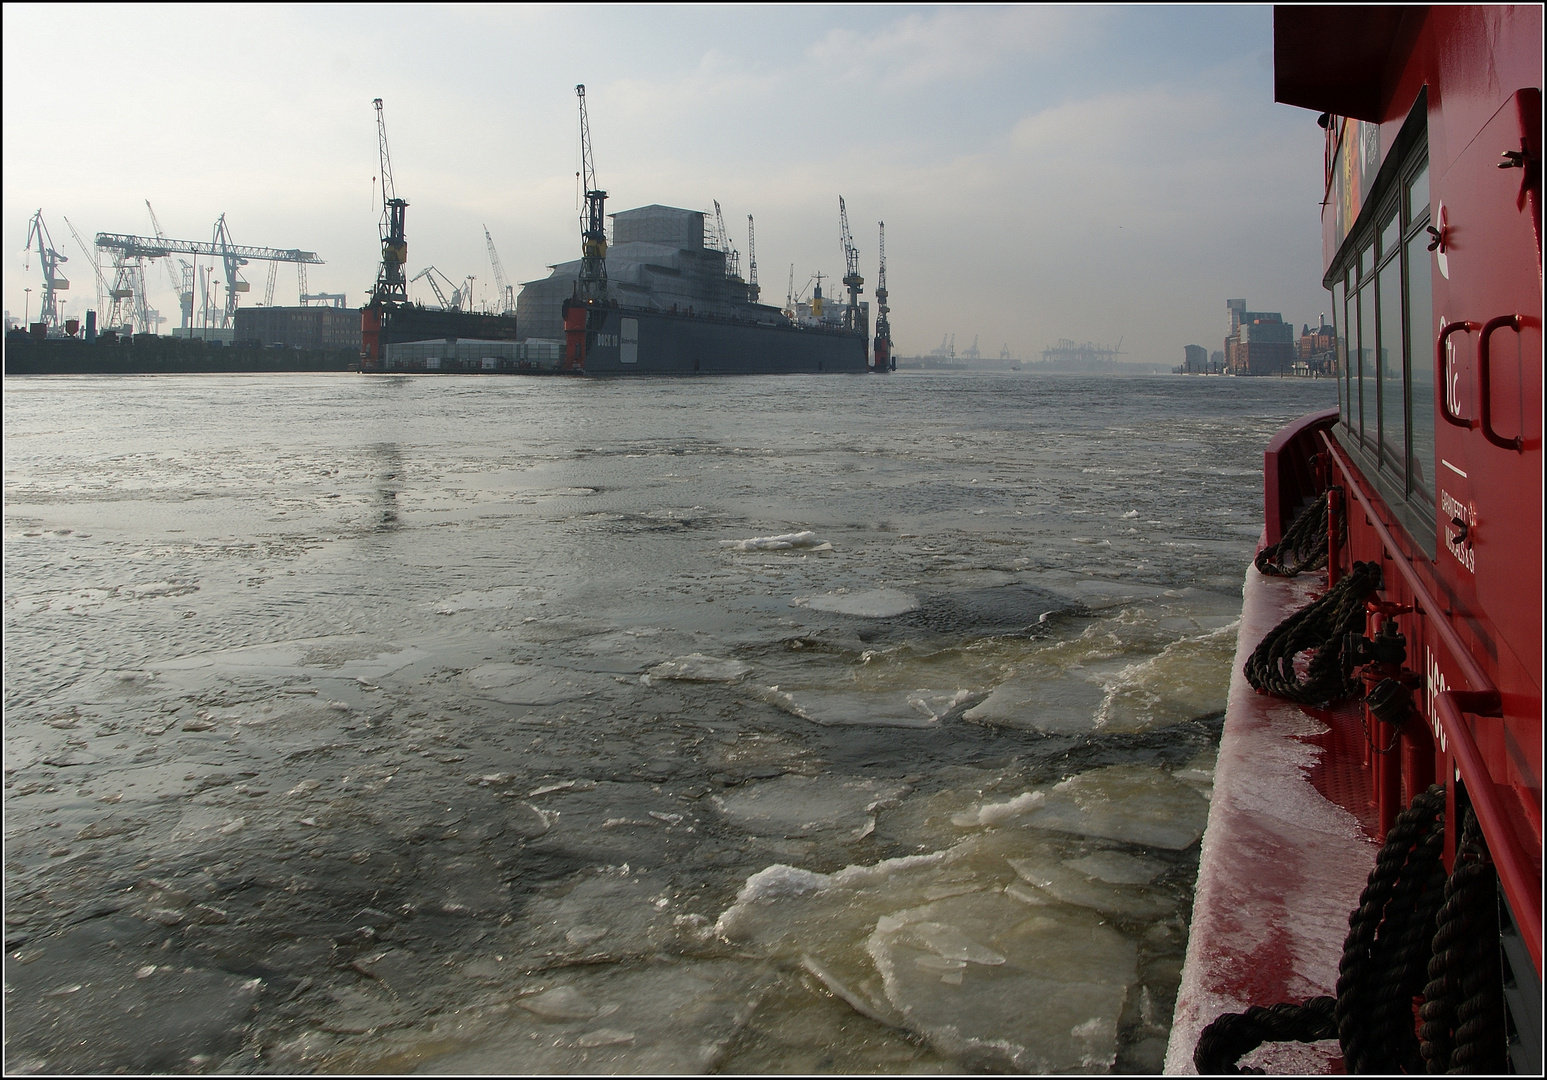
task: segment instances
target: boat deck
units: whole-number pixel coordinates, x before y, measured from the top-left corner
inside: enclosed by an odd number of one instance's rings
[[[1362,766],[1366,751],[1361,709],[1351,705],[1331,710],[1310,708],[1254,691],[1241,670],[1256,645],[1284,618],[1326,591],[1325,573],[1290,579],[1266,577],[1252,567],[1247,570],[1242,618],[1208,824],[1202,844],[1189,943],[1165,1066],[1167,1074],[1196,1074],[1192,1053],[1202,1029],[1218,1016],[1258,1004],[1296,1002],[1334,993],[1348,915],[1355,909],[1378,850],[1378,815],[1369,774]],[[1268,1044],[1242,1060],[1272,1073],[1342,1073],[1344,1064],[1336,1041],[1311,1044]]]

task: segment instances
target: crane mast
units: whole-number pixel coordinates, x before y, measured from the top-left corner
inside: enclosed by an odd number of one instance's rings
[[[844,200],[840,195],[840,208],[841,244],[843,248],[846,262],[846,273],[842,281],[849,291],[849,303],[845,319],[845,327],[850,330],[864,330],[859,324],[858,296],[862,292],[863,279],[859,272],[859,255],[853,241],[848,222]]]
[[[580,84],[575,87],[578,99],[582,161],[582,175],[585,204],[581,219],[582,239],[582,257],[577,289],[577,298],[585,302],[605,302],[607,295],[605,215],[606,192],[598,188],[585,96],[585,86]]]
[[[886,266],[884,242],[884,222],[880,222],[878,248],[879,262],[876,292],[878,315],[873,350],[873,370],[877,372],[887,372],[895,369],[895,361],[892,355],[892,345],[889,318],[888,293],[886,283]]]
[[[760,289],[757,278],[757,264],[755,256],[755,235],[753,215],[748,214],[749,242],[749,265],[748,298],[751,302],[758,302],[760,295]]]
[[[372,100],[377,117],[382,198],[382,214],[379,228],[382,250],[382,259],[369,307],[393,307],[406,306],[408,302],[405,275],[407,252],[405,229],[406,201],[396,196],[392,173],[387,135],[385,126],[382,98]]]
[[[30,222],[26,250],[31,251],[35,242],[44,278],[44,285],[39,321],[49,328],[55,327],[59,322],[56,293],[69,289],[69,281],[57,275],[58,264],[68,261],[67,257],[54,250],[40,208]]]
[[[485,224],[484,227],[490,261],[499,291],[500,313],[507,315],[514,309],[513,291],[507,280],[504,270],[490,233]]]

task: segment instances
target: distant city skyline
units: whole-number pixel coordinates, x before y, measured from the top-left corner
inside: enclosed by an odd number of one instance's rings
[[[755,215],[762,296],[782,304],[793,262],[797,289],[817,272],[841,277],[837,198],[844,196],[873,305],[878,221],[886,221],[889,293],[898,355],[926,355],[946,336],[1030,360],[1058,339],[1124,344],[1124,361],[1175,366],[1188,342],[1216,347],[1230,330],[1224,298],[1245,295],[1298,326],[1329,308],[1320,283],[1321,133],[1310,113],[1272,103],[1271,7],[426,7],[60,6],[4,6],[4,306],[15,317],[39,310],[38,259],[24,255],[27,223],[40,206],[71,283],[62,311],[78,318],[95,302],[95,279],[64,218],[90,243],[98,231],[151,234],[146,199],[171,237],[205,240],[223,212],[236,243],[316,250],[326,264],[308,268],[308,288],[364,303],[379,259],[375,96],[383,99],[397,193],[408,201],[409,275],[433,264],[457,282],[474,275],[474,296],[497,302],[482,228],[487,225],[513,284],[546,276],[549,265],[578,257],[576,83],[585,83],[599,176],[611,212],[654,203],[709,210],[717,198],[746,267],[746,215]],[[178,307],[163,270],[148,272],[149,300],[175,327]],[[268,267],[252,263],[244,305],[262,300]],[[295,269],[280,269],[275,303],[296,302]]]

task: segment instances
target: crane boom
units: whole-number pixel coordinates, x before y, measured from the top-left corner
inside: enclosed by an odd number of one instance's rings
[[[755,303],[759,300],[760,288],[757,278],[757,264],[755,254],[755,232],[753,215],[748,214],[749,242],[749,269],[748,296],[749,300]]]
[[[56,292],[69,289],[69,280],[56,275],[58,265],[69,260],[54,249],[40,208],[30,222],[26,250],[31,252],[35,241],[44,278],[40,321],[51,328],[59,323]]]
[[[369,307],[405,306],[408,301],[404,271],[407,255],[405,224],[407,201],[396,196],[385,124],[382,99],[376,98],[373,103],[377,119],[382,192],[383,198],[381,222],[379,228],[383,256]]]
[[[484,229],[490,261],[499,291],[501,314],[507,314],[514,308],[513,291],[507,280],[504,270],[490,233],[485,224]]]
[[[880,372],[895,370],[895,361],[892,354],[892,345],[889,318],[888,293],[886,282],[886,263],[884,237],[884,222],[879,222],[878,254],[879,260],[876,293],[878,312],[873,350],[873,370]]]
[[[170,283],[179,301],[182,327],[186,329],[192,325],[193,299],[193,269],[187,261],[178,259],[179,269],[175,272],[170,254],[166,258],[165,265]],[[156,239],[160,241],[165,239],[164,232],[150,203],[146,199],[146,203]]]
[[[859,325],[859,315],[858,296],[862,291],[863,279],[859,272],[859,256],[851,234],[847,218],[845,202],[840,195],[840,214],[841,244],[845,255],[846,273],[842,282],[849,290],[849,306],[846,315],[846,327],[851,330],[862,329]]]
[[[603,302],[607,296],[605,213],[606,192],[598,187],[585,95],[585,85],[577,84],[576,91],[579,103],[579,115],[582,161],[582,174],[585,205],[581,218],[582,238],[582,258],[577,289],[577,298],[589,302]]]

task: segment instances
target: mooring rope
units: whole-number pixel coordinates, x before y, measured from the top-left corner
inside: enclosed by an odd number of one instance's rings
[[[1494,872],[1473,814],[1468,810],[1453,873],[1446,878],[1441,857],[1444,841],[1445,787],[1436,783],[1400,814],[1379,854],[1349,925],[1335,997],[1315,997],[1300,1005],[1253,1006],[1242,1013],[1221,1015],[1202,1030],[1193,1059],[1200,1074],[1261,1073],[1235,1063],[1264,1042],[1339,1040],[1348,1073],[1499,1073],[1505,1069],[1504,1021]],[[1415,1034],[1413,1005],[1422,995],[1423,1029]]]
[[[1351,664],[1345,654],[1347,635],[1362,628],[1367,597],[1382,586],[1379,563],[1355,562],[1352,570],[1318,600],[1285,619],[1264,637],[1244,666],[1244,673],[1253,688],[1306,704],[1319,704],[1354,695],[1359,683],[1351,677]],[[1295,672],[1295,656],[1309,650],[1315,650],[1303,680]]]
[[[1292,577],[1305,571],[1320,569],[1328,564],[1328,552],[1330,491],[1325,493],[1298,515],[1276,544],[1264,548],[1255,558],[1255,567],[1266,575]],[[1346,535],[1346,520],[1339,520],[1340,531]]]

